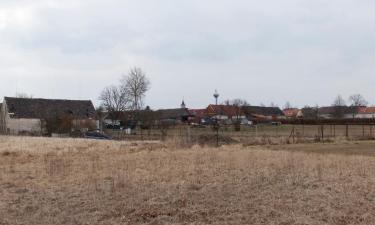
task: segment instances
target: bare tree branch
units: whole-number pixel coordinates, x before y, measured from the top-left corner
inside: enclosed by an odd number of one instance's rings
[[[121,89],[126,92],[130,99],[131,105],[131,109],[134,110],[140,110],[143,106],[143,101],[146,93],[150,88],[150,82],[143,71],[139,68],[135,67],[134,68],[130,70],[128,75],[123,77],[121,81]]]
[[[368,103],[365,99],[361,94],[354,94],[349,97],[349,100],[351,104],[351,106],[356,106],[358,107],[363,106],[367,106],[368,104]]]
[[[333,106],[346,106],[346,102],[345,101],[341,95],[338,95],[335,99],[332,105]]]
[[[118,116],[115,115],[119,113],[120,112],[125,111],[129,106],[129,97],[128,97],[126,92],[122,90],[122,89],[115,86],[109,86],[104,89],[101,94],[99,98],[101,102],[103,107],[110,113],[112,117],[116,117],[112,119],[118,119]]]
[[[287,101],[284,106],[284,109],[291,109],[292,107],[291,103],[288,101]]]
[[[21,93],[17,92],[15,96],[17,98],[28,98],[32,99],[33,97],[34,96],[30,94],[30,95],[26,93]]]

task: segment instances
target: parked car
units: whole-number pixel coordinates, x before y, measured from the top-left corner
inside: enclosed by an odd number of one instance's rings
[[[121,126],[119,125],[106,124],[105,128],[106,126],[106,129],[120,130],[121,128]]]
[[[191,124],[191,128],[206,128],[206,126],[202,124],[192,123]]]
[[[84,136],[86,138],[90,139],[105,140],[111,140],[111,138],[110,137],[105,135],[98,132],[86,132]]]
[[[202,119],[201,122],[202,125],[208,126],[216,124],[216,121],[214,119],[208,118],[204,118],[206,119]]]

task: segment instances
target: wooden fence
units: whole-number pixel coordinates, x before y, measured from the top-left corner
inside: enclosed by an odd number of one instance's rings
[[[302,139],[300,138],[325,140],[338,138],[355,139],[371,139],[375,138],[375,125],[371,124],[366,125],[336,124],[322,124],[316,125],[294,124],[289,124],[287,125],[265,125],[245,126],[241,126],[240,131],[235,131],[234,126],[227,125],[219,127],[219,135],[240,139],[265,137],[282,138],[290,138],[292,143],[297,139]],[[172,138],[188,138],[200,136],[209,136],[216,135],[216,131],[212,127],[196,128],[186,125],[182,125],[163,129],[157,129],[143,130],[139,129],[133,130],[132,134],[128,134],[124,131],[116,130],[107,130],[105,132],[116,139],[127,140],[164,140]]]

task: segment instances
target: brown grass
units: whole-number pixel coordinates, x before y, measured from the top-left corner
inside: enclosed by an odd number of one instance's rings
[[[375,146],[374,142],[313,145],[247,147],[239,146],[225,146],[218,149],[195,146],[189,149],[180,149],[156,142],[139,142],[127,143],[123,142],[11,137],[0,137],[0,224],[375,224],[375,157],[371,153]],[[341,154],[340,149],[350,150],[351,154]]]

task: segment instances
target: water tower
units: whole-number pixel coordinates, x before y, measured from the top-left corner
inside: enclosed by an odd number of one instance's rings
[[[218,99],[220,95],[219,94],[217,90],[216,89],[214,94],[215,95],[213,95],[216,101],[216,105],[218,105]]]

